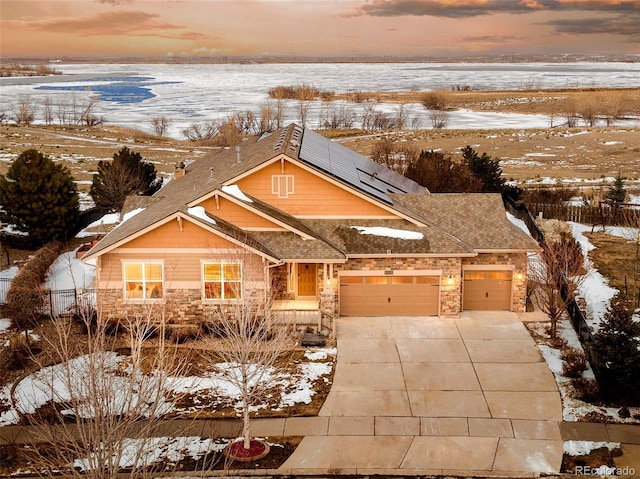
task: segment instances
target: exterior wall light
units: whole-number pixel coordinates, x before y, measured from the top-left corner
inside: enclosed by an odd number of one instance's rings
[[[521,271],[517,271],[515,275],[516,280],[521,281],[523,280],[524,276],[524,275]]]
[[[449,275],[447,278],[446,283],[447,285],[452,286],[455,284],[455,279],[453,275]]]

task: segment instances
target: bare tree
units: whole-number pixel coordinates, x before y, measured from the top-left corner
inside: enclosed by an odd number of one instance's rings
[[[374,143],[370,157],[375,161],[389,168],[393,168],[395,152],[395,142],[390,136],[384,136]]]
[[[411,107],[401,103],[395,107],[394,114],[395,128],[402,130],[405,128],[411,113]]]
[[[598,104],[598,99],[591,94],[587,93],[584,93],[579,97],[577,105],[576,112],[586,125],[591,126],[595,126],[598,120],[599,109]]]
[[[92,96],[83,100],[78,106],[79,110],[75,118],[75,123],[79,125],[94,126],[99,125],[104,123],[104,117],[95,115],[94,111],[98,103],[98,99]]]
[[[151,122],[154,131],[156,135],[160,136],[164,136],[171,122],[168,118],[164,116],[154,117]]]
[[[102,316],[96,316],[87,310],[80,321],[69,318],[52,318],[53,333],[43,337],[45,357],[35,358],[39,371],[32,376],[29,388],[16,387],[16,404],[31,428],[32,447],[27,450],[27,458],[42,475],[50,476],[61,473],[68,477],[87,478],[139,477],[140,473],[165,470],[167,465],[156,459],[153,452],[158,443],[158,432],[162,417],[170,411],[180,397],[171,392],[171,377],[180,375],[184,365],[175,348],[167,348],[164,339],[164,313],[156,307],[150,307],[140,314],[119,318],[119,326],[124,336],[110,334],[111,323]],[[77,341],[79,327],[86,332],[86,341]],[[146,344],[157,329],[159,333],[151,348]],[[43,405],[41,397],[51,398]],[[125,354],[115,352],[125,349]]]
[[[51,98],[47,96],[43,101],[43,119],[46,125],[51,125],[53,122],[53,104]]]
[[[297,101],[297,108],[300,122],[302,126],[306,126],[307,121],[310,107],[312,102],[306,96],[300,95]]]
[[[182,131],[183,135],[190,141],[197,141],[210,140],[214,138],[219,134],[220,130],[220,124],[216,121],[210,121],[203,123],[194,123]]]
[[[294,345],[294,335],[291,327],[272,311],[272,303],[276,288],[271,286],[267,271],[263,268],[261,260],[254,255],[240,251],[236,253],[217,254],[212,252],[211,263],[204,265],[205,296],[210,299],[219,301],[220,305],[211,313],[210,322],[219,339],[208,338],[208,341],[215,341],[214,349],[216,355],[228,366],[220,371],[225,379],[241,392],[242,404],[242,429],[243,447],[249,450],[251,442],[251,409],[264,398],[266,383],[270,373],[278,368],[277,360]]]
[[[362,129],[369,130],[373,129],[373,117],[375,116],[377,103],[374,101],[368,101],[364,103],[362,118]]]
[[[448,123],[449,119],[449,114],[445,111],[439,111],[435,110],[430,112],[429,116],[431,124],[434,129],[442,129],[446,127]]]
[[[623,116],[625,112],[624,107],[625,102],[622,94],[614,91],[600,96],[600,103],[602,111],[602,115],[606,123],[606,126],[611,126],[612,123]]]
[[[13,116],[16,124],[21,125],[30,125],[35,119],[35,107],[33,103],[29,97],[21,97],[18,102],[14,107]]]
[[[529,280],[533,295],[540,309],[549,317],[551,324],[550,337],[556,338],[557,322],[566,311],[568,303],[575,298],[575,293],[585,278],[584,255],[579,245],[575,240],[568,229],[559,224],[563,222],[548,220],[555,222],[551,227],[543,228],[547,231],[541,252],[529,260]]]

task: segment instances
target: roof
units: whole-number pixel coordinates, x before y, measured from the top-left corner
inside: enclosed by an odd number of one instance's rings
[[[540,248],[535,240],[510,222],[507,218],[501,195],[497,193],[438,193],[440,194],[420,195],[411,194],[401,195],[392,195],[393,200],[435,226],[441,228],[478,251],[500,250],[527,251],[536,251]]]
[[[278,131],[244,141],[238,149],[222,149],[213,154],[189,164],[184,175],[167,183],[151,198],[129,200],[128,206],[137,208],[138,213],[124,221],[88,252],[85,258],[98,256],[178,216],[182,216],[216,233],[242,243],[269,258],[279,261],[299,259],[344,260],[350,255],[374,255],[385,254],[472,255],[481,250],[537,250],[537,243],[507,220],[500,195],[484,194],[432,194],[416,183],[310,130],[292,124]],[[281,154],[370,197],[372,201],[384,204],[406,219],[388,220],[308,220],[297,218],[259,199],[244,194],[237,196],[224,189],[236,179],[281,156]],[[214,194],[219,194],[258,211],[284,225],[290,231],[245,231],[208,212],[207,217],[191,214],[189,207]]]

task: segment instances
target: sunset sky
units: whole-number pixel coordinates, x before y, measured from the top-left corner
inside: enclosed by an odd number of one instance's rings
[[[607,54],[640,53],[640,0],[0,0],[0,55],[4,57],[49,57],[82,56],[102,57],[143,56],[166,57],[192,56],[207,57],[257,55],[290,56],[461,56],[495,54]]]

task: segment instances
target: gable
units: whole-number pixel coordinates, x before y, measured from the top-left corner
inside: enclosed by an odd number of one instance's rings
[[[247,230],[270,231],[284,231],[283,227],[268,219],[238,204],[220,196],[216,199],[215,197],[209,198],[197,204],[197,206],[202,206],[205,210],[218,217],[234,225],[239,228]]]
[[[183,249],[188,248],[238,248],[235,244],[187,220],[183,220],[180,222],[176,219],[163,224],[152,230],[147,232],[140,236],[119,246],[121,248]]]
[[[375,204],[373,200],[368,199],[345,186],[340,185],[319,173],[312,172],[285,159],[280,161],[272,162],[242,178],[235,181],[242,191],[296,217],[309,218],[393,218],[398,217],[390,211]]]

